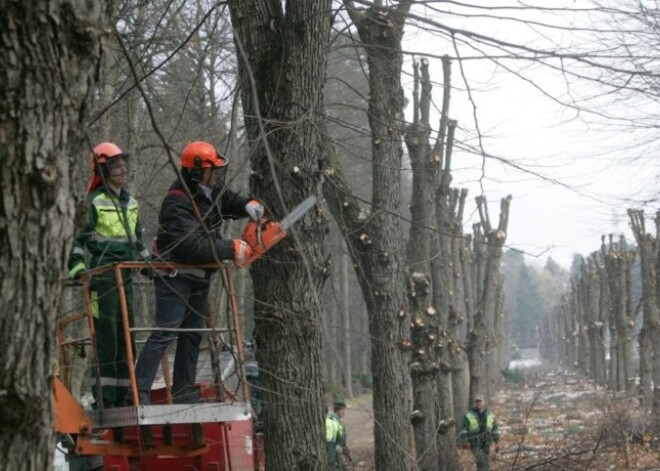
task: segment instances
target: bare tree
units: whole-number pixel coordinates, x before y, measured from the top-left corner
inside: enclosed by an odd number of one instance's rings
[[[407,261],[409,269],[409,295],[411,303],[411,337],[413,348],[410,368],[413,392],[413,407],[412,420],[416,450],[418,470],[436,470],[441,462],[437,445],[439,398],[436,378],[441,367],[438,348],[440,344],[439,334],[441,329],[438,308],[433,304],[430,260],[434,255],[431,250],[431,228],[438,227],[434,209],[434,190],[442,160],[441,156],[435,156],[429,141],[431,130],[429,115],[431,99],[431,87],[429,78],[428,61],[424,60],[415,64],[414,73],[415,79],[413,121],[405,130],[405,141],[410,157],[413,177],[410,233],[407,250]]]
[[[468,352],[471,378],[470,387],[471,397],[480,392],[489,395],[493,393],[493,385],[489,375],[499,374],[498,363],[489,355],[495,348],[496,338],[493,334],[494,322],[498,306],[498,291],[501,287],[498,282],[499,264],[507,232],[511,195],[501,199],[499,223],[495,229],[491,224],[486,202],[483,197],[477,197],[481,223],[475,226],[474,241],[476,260],[475,259],[476,299],[475,314],[469,327],[468,342]]]
[[[632,231],[637,242],[641,261],[643,315],[643,326],[639,337],[640,385],[643,406],[651,407],[655,418],[660,411],[660,389],[653,386],[660,384],[660,309],[658,305],[657,291],[658,273],[657,275],[658,243],[657,238],[646,231],[644,211],[628,209],[628,213],[630,218]],[[656,214],[656,222],[660,221],[660,214]]]
[[[324,153],[320,119],[331,22],[330,13],[331,1],[309,2],[302,0],[286,2],[286,11],[280,3],[266,0],[231,0],[229,5],[239,60],[241,94],[253,172],[250,185],[254,195],[269,203],[275,217],[279,217],[307,196],[317,192],[320,179],[318,160]],[[328,273],[322,247],[326,222],[319,211],[315,210],[298,223],[292,236],[274,248],[267,263],[257,262],[251,269],[254,284],[257,352],[264,394],[265,449],[268,469],[324,469],[326,459],[323,445],[324,415],[320,357],[320,292]]]
[[[408,470],[411,465],[408,447],[410,435],[410,379],[407,368],[410,347],[409,326],[404,269],[404,251],[402,226],[399,214],[401,204],[400,173],[402,150],[401,118],[403,109],[403,97],[400,81],[402,63],[401,38],[410,2],[402,2],[392,11],[376,3],[361,10],[348,0],[344,2],[365,51],[369,74],[369,94],[367,114],[372,137],[373,183],[370,212],[364,214],[333,151],[328,149],[326,156],[324,195],[350,249],[355,266],[359,268],[357,275],[364,295],[370,319],[369,325],[372,342],[373,406],[376,426],[375,431],[376,466],[383,470]]]
[[[614,242],[611,234],[607,248],[603,245],[603,252],[605,271],[607,278],[609,299],[611,343],[610,356],[611,361],[610,388],[631,393],[634,386],[632,367],[632,350],[634,339],[633,333],[634,321],[630,306],[632,302],[630,292],[630,265],[634,256],[628,249],[624,236],[620,236],[618,244]]]

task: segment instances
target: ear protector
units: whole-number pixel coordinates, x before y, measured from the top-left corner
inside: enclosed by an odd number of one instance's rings
[[[194,168],[190,169],[189,173],[190,179],[193,183],[198,183],[202,180],[203,176],[202,159],[197,155],[194,159]]]

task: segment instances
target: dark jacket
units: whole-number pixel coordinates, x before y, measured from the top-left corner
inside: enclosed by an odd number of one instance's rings
[[[222,238],[220,234],[220,227],[224,219],[246,217],[247,213],[245,207],[249,200],[223,186],[213,191],[212,196],[213,201],[210,201],[197,185],[189,185],[192,192],[195,207],[186,193],[181,181],[177,181],[172,184],[161,206],[159,217],[159,226],[156,245],[160,257],[168,261],[193,265],[213,263],[217,262],[215,255],[221,260],[230,260],[233,256],[233,242]],[[196,206],[202,218],[201,223],[195,211]]]

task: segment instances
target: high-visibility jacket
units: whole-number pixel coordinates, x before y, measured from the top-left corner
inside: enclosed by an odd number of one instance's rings
[[[492,441],[498,442],[499,438],[499,431],[495,415],[488,411],[479,412],[477,409],[470,409],[465,415],[462,422],[460,435],[462,440],[469,439],[477,439],[489,443]],[[485,427],[482,429],[481,424]]]
[[[345,454],[349,450],[346,448],[347,440],[346,430],[340,418],[334,412],[330,412],[326,415],[325,426],[326,454],[328,463],[331,467],[331,469],[340,469],[340,460],[338,450],[338,446]]]
[[[331,412],[327,414],[325,424],[325,436],[326,442],[333,442],[340,445],[344,446],[346,443],[346,430],[340,419],[335,413]]]
[[[122,187],[119,196],[102,187],[89,195],[88,199],[89,205],[87,224],[74,240],[73,247],[69,257],[68,266],[70,274],[86,268],[85,259],[85,249],[89,250],[90,256],[89,268],[122,261],[132,261],[149,258],[149,253],[144,246],[139,218],[139,211],[138,202]]]

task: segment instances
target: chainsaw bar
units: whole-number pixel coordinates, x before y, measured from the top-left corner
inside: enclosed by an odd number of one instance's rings
[[[289,214],[280,221],[280,224],[283,230],[286,231],[305,214],[316,204],[316,196],[309,196],[294,208],[293,208]]]

